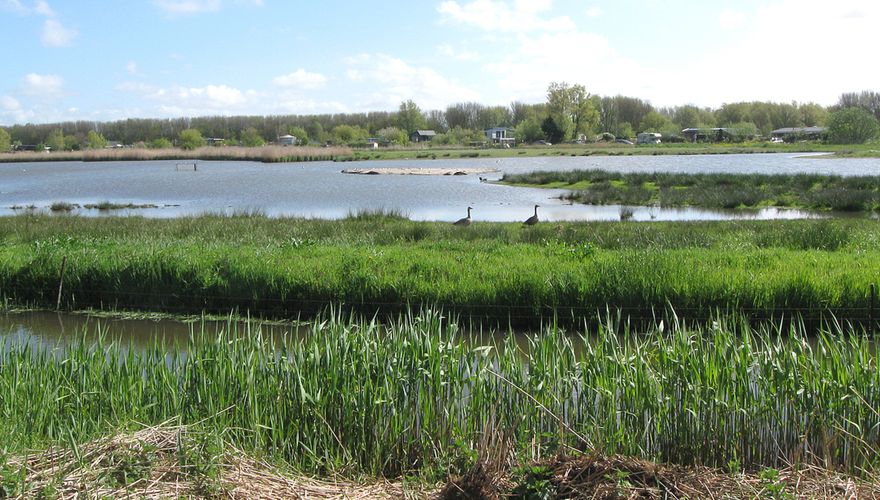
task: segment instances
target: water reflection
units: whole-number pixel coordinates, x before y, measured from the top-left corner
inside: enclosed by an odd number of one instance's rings
[[[162,318],[158,319],[97,317],[89,315],[46,311],[30,311],[25,312],[0,314],[0,337],[12,343],[29,345],[34,348],[45,347],[62,349],[74,339],[82,338],[96,340],[101,335],[124,346],[130,346],[139,351],[144,351],[156,345],[163,346],[179,345],[184,352],[190,334],[202,330],[210,335],[223,331],[236,331],[249,332],[244,321],[232,326],[228,320],[204,319],[185,321]],[[285,336],[305,334],[309,326],[253,321],[250,332],[259,329],[264,336],[279,340]]]
[[[138,352],[144,352],[156,346],[161,349],[176,346],[181,353],[186,353],[190,334],[203,331],[211,336],[222,332],[236,332],[241,335],[251,335],[257,332],[279,345],[284,339],[299,338],[308,334],[314,327],[308,323],[292,324],[288,323],[235,320],[202,319],[182,320],[163,318],[156,319],[118,318],[99,317],[90,315],[48,311],[27,311],[11,313],[0,313],[0,347],[5,339],[7,348],[11,345],[26,345],[33,349],[59,349],[62,353],[69,344],[79,339],[96,342],[102,334],[106,340],[118,342],[125,350],[130,346]],[[473,340],[477,345],[492,345],[501,348],[508,339],[512,339],[520,351],[527,352],[529,339],[535,333],[485,330],[477,326],[474,330],[466,329],[462,331],[462,340]]]

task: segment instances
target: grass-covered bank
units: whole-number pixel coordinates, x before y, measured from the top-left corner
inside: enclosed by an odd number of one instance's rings
[[[876,144],[846,146],[817,143],[778,144],[765,142],[747,143],[676,143],[638,146],[609,143],[542,145],[520,145],[514,148],[469,147],[435,145],[370,149],[351,148],[346,146],[320,147],[316,146],[298,147],[265,146],[261,147],[241,147],[237,146],[203,147],[190,151],[177,148],[153,149],[135,148],[54,152],[50,153],[22,152],[11,154],[0,154],[0,162],[79,161],[133,161],[190,159],[274,162],[290,162],[331,160],[336,161],[442,159],[567,156],[608,156],[789,153],[828,153],[843,157],[880,157]]]
[[[779,207],[856,212],[880,210],[880,177],[872,176],[845,177],[832,175],[804,174],[771,175],[767,174],[729,174],[723,173],[689,174],[655,172],[651,173],[623,173],[600,170],[575,170],[566,172],[554,171],[542,171],[524,174],[507,174],[500,181],[507,184],[573,190],[566,198],[582,203],[591,204],[657,205],[666,207],[741,208]]]
[[[832,153],[869,155],[873,150],[868,145],[847,147],[836,145],[817,143],[803,143],[781,144],[765,142],[735,143],[674,143],[655,145],[630,145],[600,142],[584,144],[519,145],[514,148],[484,147],[480,148],[455,146],[431,145],[408,148],[354,149],[351,159],[358,160],[431,159],[486,158],[577,156],[631,156],[725,154],[798,153]]]
[[[462,334],[455,322],[434,311],[405,315],[385,325],[331,314],[314,322],[306,335],[268,340],[255,324],[209,332],[196,326],[186,352],[166,345],[140,353],[106,340],[73,341],[62,354],[8,340],[0,345],[0,462],[29,449],[81,443],[119,431],[170,421],[197,427],[206,438],[201,446],[215,446],[220,440],[308,474],[345,474],[392,477],[413,473],[435,478],[466,470],[477,458],[475,451],[494,441],[523,461],[546,458],[571,450],[622,454],[676,464],[716,466],[732,472],[761,470],[789,464],[810,464],[867,476],[876,472],[880,421],[880,372],[873,342],[846,326],[831,326],[809,340],[799,326],[781,331],[770,325],[751,327],[739,316],[720,316],[708,327],[689,327],[684,320],[635,331],[609,323],[573,336],[551,326],[520,347],[512,336],[500,344],[487,343],[474,334]],[[14,471],[0,467],[5,481]]]
[[[8,303],[55,307],[62,268],[61,306],[69,309],[112,308],[187,313],[239,311],[276,318],[308,317],[336,302],[366,314],[398,312],[419,304],[445,308],[472,319],[534,327],[555,316],[564,323],[582,324],[610,306],[636,319],[650,319],[670,305],[688,316],[706,315],[717,309],[736,309],[759,317],[799,313],[811,320],[828,311],[844,318],[865,321],[869,316],[869,287],[880,275],[880,228],[875,222],[864,220],[703,222],[681,223],[543,223],[531,228],[509,223],[478,223],[464,228],[442,223],[413,222],[397,217],[361,215],[338,221],[209,216],[166,220],[135,218],[91,218],[24,215],[0,219],[0,294]]]

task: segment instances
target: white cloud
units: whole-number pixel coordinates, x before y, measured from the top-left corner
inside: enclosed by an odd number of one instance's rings
[[[54,19],[47,19],[44,23],[41,40],[44,46],[53,47],[60,47],[69,46],[77,35],[77,30],[66,28],[58,21]]]
[[[11,124],[16,123],[25,123],[33,120],[36,114],[33,110],[25,109],[18,100],[13,97],[6,95],[0,97],[0,121]]]
[[[19,14],[27,14],[28,10],[21,2],[20,0],[0,0],[0,8],[7,11],[13,12]]]
[[[734,30],[742,26],[747,21],[747,17],[743,12],[725,9],[719,14],[719,24],[722,29],[728,31]]]
[[[436,10],[448,20],[475,26],[486,31],[517,33],[536,31],[573,29],[575,25],[568,16],[545,18],[541,15],[552,7],[552,0],[514,0],[513,2],[497,0],[474,0],[462,4],[454,0],[443,1]]]
[[[21,105],[19,101],[12,97],[4,95],[5,96],[0,96],[0,106],[5,112],[9,112],[16,111],[21,109]]]
[[[312,89],[316,89],[323,88],[329,79],[324,75],[317,73],[308,72],[303,69],[298,69],[291,73],[273,78],[272,82],[275,86],[287,88]]]
[[[412,99],[423,109],[441,109],[453,102],[472,101],[480,101],[479,93],[443,76],[431,68],[411,65],[400,59],[383,54],[363,54],[349,59],[350,63],[361,67],[350,68],[356,73],[349,72],[349,78],[355,74],[364,85],[371,84],[377,89],[366,94],[365,101],[357,106],[364,109],[383,109],[396,108],[403,100]]]
[[[207,12],[214,12],[219,10],[221,6],[220,0],[155,0],[154,4],[167,14],[173,16],[180,15],[195,14]]]
[[[167,15],[173,17],[178,16],[220,11],[223,7],[223,2],[220,0],[154,0],[154,4]],[[259,7],[264,6],[264,0],[234,0],[233,4],[237,5]]]
[[[49,75],[42,75],[34,73],[28,73],[23,80],[22,92],[26,95],[41,97],[48,97],[48,98],[60,96],[63,91],[63,80],[60,76],[48,74]]]
[[[133,74],[137,74],[138,70],[137,64],[133,61],[129,61],[126,65],[126,71],[130,74],[135,75]]]
[[[465,50],[457,50],[452,46],[448,44],[442,44],[437,46],[437,50],[439,54],[447,58],[462,61],[475,61],[479,59],[479,54],[473,51]]]
[[[237,106],[243,104],[246,100],[245,94],[238,89],[224,85],[209,85],[205,87],[178,87],[173,89],[164,95],[168,95],[172,101],[192,108],[225,109]]]
[[[54,17],[56,14],[53,9],[49,6],[47,2],[43,0],[38,0],[35,5],[34,10],[36,13],[47,17]]]
[[[283,99],[272,103],[272,109],[274,113],[284,113],[304,115],[307,114],[333,113],[342,113],[349,112],[349,108],[337,101],[319,101],[308,99]]]
[[[585,13],[586,13],[587,17],[593,18],[601,16],[603,12],[601,8],[597,6],[592,6],[587,9]]]
[[[226,115],[238,113],[251,112],[258,103],[259,94],[253,90],[244,91],[224,84],[195,87],[175,86],[166,88],[138,82],[125,82],[117,86],[118,89],[132,93],[146,100],[155,102],[160,110],[167,116],[183,115],[188,116],[194,116],[210,114],[222,114]]]
[[[26,110],[18,100],[10,96],[4,95],[0,97],[0,117],[8,117],[7,123],[22,123],[32,120],[35,114],[32,110]]]
[[[484,70],[497,78],[497,91],[493,98],[493,105],[518,100],[529,102],[539,102],[544,100],[548,84],[553,81],[583,84],[590,93],[605,94],[627,93],[631,95],[641,95],[636,91],[648,75],[635,62],[624,57],[611,47],[608,40],[600,35],[579,31],[570,31],[559,33],[550,33],[519,37],[515,46],[503,59],[487,64]],[[573,60],[588,60],[590,64],[572,64]],[[572,47],[568,50],[559,50],[559,47]]]
[[[880,23],[880,3],[855,0],[840,0],[830,3],[819,0],[779,0],[763,6],[748,14],[749,22],[745,30],[726,46],[719,47],[703,61],[693,61],[692,67],[701,69],[688,74],[688,82],[680,75],[671,75],[666,87],[664,102],[691,102],[712,106],[743,100],[761,100],[815,102],[825,105],[834,104],[841,93],[875,88],[880,80],[880,67],[866,62],[870,47],[875,46],[877,27]],[[836,68],[846,68],[844,79]]]

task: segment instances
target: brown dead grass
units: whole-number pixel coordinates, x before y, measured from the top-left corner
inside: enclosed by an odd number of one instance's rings
[[[689,467],[661,464],[636,458],[620,456],[582,455],[578,456],[560,456],[548,461],[534,463],[531,467],[549,471],[549,498],[574,499],[752,499],[764,498],[795,499],[880,499],[880,481],[869,482],[816,467],[803,466],[784,469],[773,479],[756,474],[733,474],[705,467]],[[447,486],[438,495],[437,499],[498,499],[509,498],[513,488],[502,491],[486,489],[486,485],[514,484],[510,477],[484,477],[489,469],[478,463],[473,471],[460,478],[452,478]],[[473,496],[468,493],[489,491],[489,495]]]
[[[64,499],[93,498],[222,498],[245,499],[257,498],[364,499],[415,498],[499,500],[512,497],[528,479],[511,472],[515,466],[510,445],[501,440],[480,443],[480,457],[472,469],[462,476],[454,477],[439,491],[426,487],[416,490],[400,481],[359,482],[342,479],[319,479],[298,475],[225,444],[220,456],[208,457],[211,469],[182,458],[181,450],[198,449],[197,436],[184,426],[166,424],[89,442],[76,448],[52,448],[42,452],[8,460],[0,472],[0,484],[4,484],[11,499],[44,497]],[[712,468],[666,465],[631,457],[579,454],[535,462],[525,469],[545,473],[542,498],[589,499],[746,499],[769,498],[802,499],[861,499],[880,498],[880,480],[867,481],[816,467],[800,466],[781,470],[773,479],[757,474],[732,474]],[[23,482],[2,474],[25,477]]]
[[[162,149],[128,148],[44,153],[32,152],[19,152],[0,156],[0,161],[9,162],[70,161],[140,161],[163,160],[213,160],[275,162],[330,160],[350,157],[353,151],[347,147],[321,147],[275,146],[251,147],[226,146],[222,147],[204,147],[191,150],[173,148]]]
[[[173,498],[222,498],[245,499],[263,498],[282,499],[369,499],[402,498],[410,496],[399,482],[381,482],[366,484],[343,480],[322,480],[283,473],[270,463],[252,457],[226,444],[223,455],[216,460],[216,476],[209,477],[195,466],[183,465],[179,450],[192,444],[187,427],[164,425],[98,440],[80,446],[75,450],[64,448],[53,448],[44,452],[7,461],[6,471],[25,471],[24,488],[13,489],[11,498],[20,499],[42,497],[65,499],[94,498],[111,499],[134,498],[158,499]],[[132,473],[134,480],[120,481],[122,471]],[[7,485],[10,478],[2,478]],[[415,493],[418,498],[427,495]]]

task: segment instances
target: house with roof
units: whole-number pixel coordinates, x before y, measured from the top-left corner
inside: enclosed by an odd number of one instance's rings
[[[493,128],[485,129],[484,132],[488,141],[494,144],[507,145],[515,145],[515,138],[513,135],[513,129],[505,127],[495,127]]]
[[[786,127],[774,130],[771,133],[771,137],[781,139],[787,142],[798,140],[818,140],[823,138],[827,131],[827,127],[810,126],[812,127]]]
[[[289,134],[286,134],[278,137],[278,144],[286,146],[289,145],[295,145],[297,141],[297,137]]]
[[[433,130],[416,130],[415,132],[411,133],[409,137],[411,142],[416,142],[414,143],[423,142],[429,142],[436,136],[436,132]]]
[[[689,142],[712,142],[739,141],[754,137],[750,134],[744,135],[742,131],[736,128],[720,127],[686,128],[681,131],[683,138]]]

